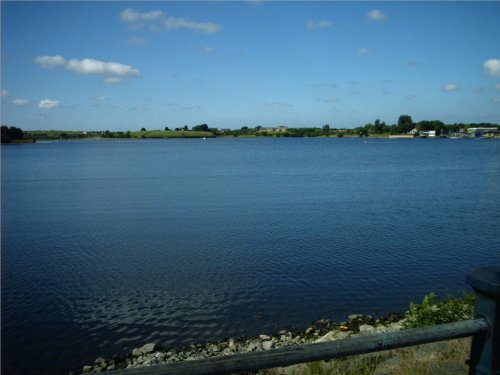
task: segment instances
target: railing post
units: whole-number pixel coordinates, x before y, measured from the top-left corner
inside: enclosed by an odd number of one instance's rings
[[[469,364],[469,375],[500,375],[500,266],[494,266],[481,268],[471,273],[467,278],[467,282],[474,290],[476,295],[475,310],[475,318],[483,318],[487,320],[490,327],[487,334],[473,336]]]

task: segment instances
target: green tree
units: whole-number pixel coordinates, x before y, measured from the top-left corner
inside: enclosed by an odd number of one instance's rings
[[[147,131],[146,128],[142,127],[140,131],[143,132]]]
[[[397,129],[399,133],[407,133],[414,128],[414,124],[410,115],[401,115],[398,120]]]
[[[322,131],[323,135],[329,135],[330,133],[330,126],[329,124],[325,124],[322,128]]]
[[[209,128],[207,124],[202,124],[200,125],[194,126],[193,129],[195,131],[209,131]]]
[[[10,143],[14,140],[22,140],[24,137],[24,133],[20,128],[14,127],[13,126],[9,127],[2,125],[1,128],[1,143]]]
[[[433,120],[432,122],[433,130],[437,131],[436,132],[436,135],[444,134],[445,132],[446,127],[444,123],[438,120]]]
[[[373,127],[374,133],[378,134],[382,134],[384,131],[384,126],[382,122],[378,119],[376,119],[374,123],[374,129]]]

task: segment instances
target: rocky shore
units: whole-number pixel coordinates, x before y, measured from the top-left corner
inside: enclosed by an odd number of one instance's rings
[[[192,344],[188,347],[178,348],[163,348],[155,343],[148,343],[139,348],[135,348],[125,356],[114,356],[108,359],[102,358],[97,358],[94,363],[83,366],[81,373],[94,373],[119,369],[141,367],[190,360],[195,360],[218,356],[225,356],[240,353],[267,350],[280,347],[310,343],[331,341],[361,335],[399,330],[403,328],[404,314],[394,314],[387,317],[376,319],[371,316],[356,314],[349,316],[347,322],[335,323],[327,319],[322,319],[310,324],[307,329],[284,329],[273,335],[262,334],[257,337],[249,338],[231,338],[227,340],[202,344]]]

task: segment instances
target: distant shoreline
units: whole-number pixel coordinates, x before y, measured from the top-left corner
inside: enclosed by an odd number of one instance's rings
[[[84,141],[88,142],[111,141],[132,141],[182,139],[212,139],[216,138],[227,139],[236,139],[240,138],[245,139],[259,139],[264,138],[268,139],[277,138],[308,138],[331,139],[361,139],[367,142],[368,140],[387,139],[395,140],[440,139],[500,139],[500,136],[472,137],[451,137],[447,136],[437,137],[422,137],[406,135],[390,135],[386,134],[382,135],[364,136],[346,136],[342,137],[334,136],[317,136],[287,137],[266,136],[244,135],[240,136],[226,135],[222,135],[216,136],[212,134],[203,136],[197,135],[185,135],[170,137],[172,136],[158,137],[133,137],[128,138],[124,137],[101,137],[97,136],[89,137],[51,137],[29,138],[21,140],[15,140],[9,143],[4,143],[4,144],[18,145],[25,144],[46,143],[72,141]]]

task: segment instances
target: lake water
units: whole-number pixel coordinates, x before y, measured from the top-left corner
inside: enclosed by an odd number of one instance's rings
[[[379,315],[392,311],[403,311],[411,301],[418,302],[432,290],[444,295],[466,289],[465,276],[477,267],[500,263],[500,140],[430,140],[350,139],[238,138],[232,139],[133,141],[76,141],[2,146],[2,269],[2,374],[65,374],[101,356],[119,355],[150,341],[172,346],[245,335],[270,334],[286,326],[304,327],[318,318],[343,319],[352,312]]]

